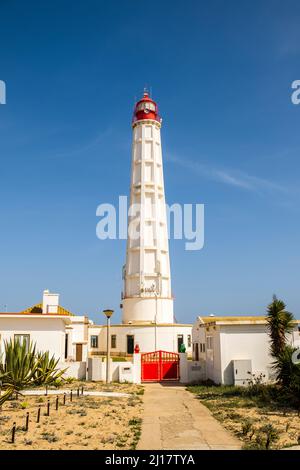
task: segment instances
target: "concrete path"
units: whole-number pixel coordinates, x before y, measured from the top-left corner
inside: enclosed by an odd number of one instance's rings
[[[191,393],[185,390],[184,386],[169,384],[154,383],[145,385],[144,406],[144,411],[141,438],[137,448],[139,450],[171,450],[175,449],[186,450],[227,450],[232,449],[237,450],[241,448],[241,444],[238,439],[233,436],[220,425],[220,423],[213,418],[209,410]]]

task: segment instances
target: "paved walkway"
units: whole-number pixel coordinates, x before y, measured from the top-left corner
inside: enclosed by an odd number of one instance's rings
[[[188,450],[219,450],[240,449],[241,445],[239,441],[221,426],[220,423],[213,418],[209,410],[199,402],[195,395],[185,390],[184,386],[169,384],[154,383],[145,385],[144,406],[144,411],[141,438],[137,448],[139,450],[171,450],[175,449]]]

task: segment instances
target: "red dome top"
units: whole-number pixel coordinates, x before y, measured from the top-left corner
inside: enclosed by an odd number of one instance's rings
[[[145,120],[154,120],[160,122],[161,122],[161,119],[158,113],[158,107],[156,103],[150,98],[148,92],[144,90],[144,94],[143,98],[136,103],[134,110],[132,122],[135,123],[136,121]]]

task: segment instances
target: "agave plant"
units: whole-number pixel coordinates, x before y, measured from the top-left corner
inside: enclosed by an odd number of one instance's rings
[[[22,389],[31,384],[36,370],[38,366],[38,362],[36,361],[35,350],[35,346],[31,343],[28,345],[24,340],[22,345],[18,339],[10,340],[4,342],[5,350],[5,359],[4,364],[1,365],[0,374],[0,379],[6,392],[0,397],[0,405],[10,397],[14,393],[19,394]]]
[[[54,355],[51,358],[48,351],[43,353],[38,353],[36,357],[38,363],[33,379],[35,385],[48,385],[62,378],[63,375],[67,369],[61,370],[57,368],[58,362],[59,364],[59,359],[56,360]]]

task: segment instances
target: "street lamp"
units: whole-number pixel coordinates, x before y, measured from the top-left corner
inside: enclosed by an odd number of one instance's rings
[[[106,383],[110,383],[110,319],[114,312],[114,311],[110,309],[105,309],[107,310],[103,310],[103,312],[107,319],[107,348],[106,363]]]

